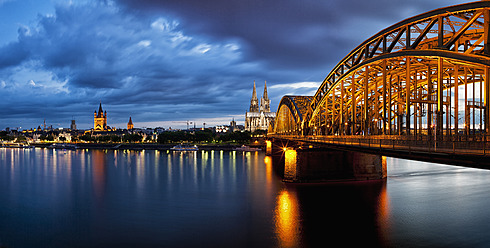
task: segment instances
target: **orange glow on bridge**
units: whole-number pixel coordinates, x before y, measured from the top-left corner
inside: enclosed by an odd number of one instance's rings
[[[297,158],[297,154],[296,150],[289,148],[285,148],[285,169],[284,178],[286,179],[293,180],[296,178],[297,174],[296,167],[297,167],[296,162]]]
[[[272,150],[272,142],[270,140],[266,140],[266,152],[267,154],[271,154]]]

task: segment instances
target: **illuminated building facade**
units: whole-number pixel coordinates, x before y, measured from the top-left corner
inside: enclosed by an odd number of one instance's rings
[[[255,80],[254,82],[252,97],[250,107],[248,112],[246,112],[245,119],[245,130],[252,132],[256,130],[268,130],[269,125],[273,122],[276,116],[276,113],[270,111],[270,104],[271,100],[268,97],[267,90],[267,86],[265,82],[263,95],[260,102],[260,107],[256,92]]]
[[[104,112],[102,109],[101,103],[100,103],[98,112],[96,111],[94,111],[94,131],[104,131],[108,130],[107,123],[107,112]]]

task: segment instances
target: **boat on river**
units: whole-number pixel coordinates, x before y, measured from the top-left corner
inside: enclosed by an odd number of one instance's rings
[[[238,147],[233,150],[238,151],[258,151],[262,150],[260,148],[252,147],[244,145],[240,146],[242,147]]]
[[[197,151],[199,150],[197,146],[195,145],[184,144],[180,144],[175,146],[171,148],[170,149],[170,150],[177,151]]]
[[[51,145],[47,148],[60,149],[65,149],[74,150],[78,148],[79,147],[75,144],[65,143],[55,143]]]
[[[1,145],[1,147],[10,148],[19,148],[26,149],[33,148],[35,147],[27,144],[17,143],[5,143]]]

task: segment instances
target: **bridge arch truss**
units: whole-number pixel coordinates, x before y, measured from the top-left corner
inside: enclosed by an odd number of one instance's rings
[[[490,38],[489,34],[490,12],[490,1],[480,1],[437,9],[402,21],[381,31],[358,46],[339,62],[323,81],[307,108],[302,108],[301,119],[296,116],[289,100],[281,100],[276,121],[281,127],[274,128],[275,132],[285,131],[285,127],[297,130],[292,132],[314,135],[437,135],[441,137],[457,134],[490,133],[489,107],[490,99]],[[286,115],[290,115],[290,120],[295,124],[284,124]],[[286,111],[281,116],[280,111]]]
[[[281,100],[279,106],[278,111],[276,115],[276,119],[274,123],[274,128],[273,132],[279,134],[296,134],[294,135],[302,134],[305,127],[305,119],[304,118],[308,112],[312,112],[310,108],[313,97],[311,96],[284,96]]]

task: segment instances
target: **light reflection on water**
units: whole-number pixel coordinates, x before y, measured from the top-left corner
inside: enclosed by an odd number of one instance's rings
[[[278,194],[275,212],[275,224],[276,232],[279,242],[279,247],[298,247],[300,244],[298,238],[300,237],[301,233],[300,234],[301,226],[299,212],[297,204],[297,200],[293,191],[291,195],[287,190],[283,190]]]
[[[484,247],[490,245],[490,239],[483,230],[490,229],[490,171],[393,159],[388,159],[388,180],[361,182],[333,182],[317,184],[284,184],[274,173],[272,159],[259,152],[201,151],[188,153],[150,150],[132,151],[21,149],[0,148],[0,246],[11,247],[273,247],[313,247],[319,244],[340,244],[344,246],[427,247]]]

